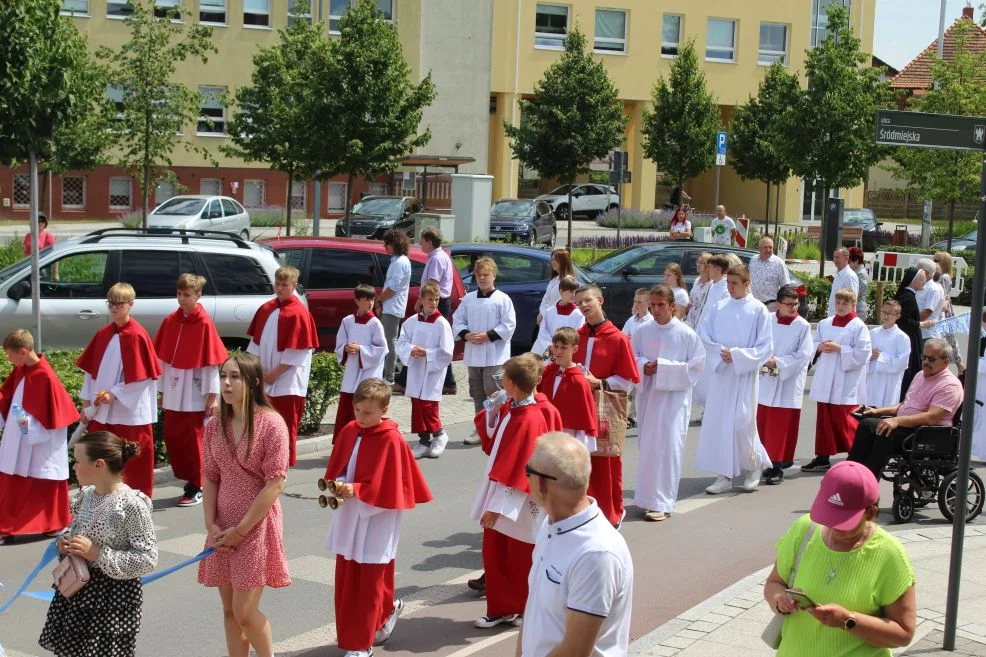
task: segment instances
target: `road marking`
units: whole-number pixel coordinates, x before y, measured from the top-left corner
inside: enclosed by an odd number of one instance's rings
[[[202,550],[208,537],[204,534],[189,534],[177,538],[165,540],[158,543],[158,550],[177,554],[189,557],[197,556]]]
[[[515,637],[519,634],[519,630],[514,629],[497,635],[486,638],[450,654],[446,657],[466,657],[505,640],[511,638]]]
[[[332,586],[334,582],[335,558],[328,558],[316,555],[309,555],[297,558],[288,561],[289,572],[292,579],[296,578]]]

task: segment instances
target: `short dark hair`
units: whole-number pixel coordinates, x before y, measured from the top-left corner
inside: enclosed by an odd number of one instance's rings
[[[793,285],[784,285],[778,289],[775,300],[780,301],[787,299],[800,299],[796,289]]]
[[[724,273],[728,270],[730,266],[729,261],[726,256],[720,253],[714,253],[709,257],[707,257],[705,261],[707,266],[714,266]]]
[[[579,343],[579,335],[577,331],[570,327],[561,327],[555,331],[552,337],[552,344],[559,343],[571,346],[577,346]]]
[[[660,284],[648,290],[650,296],[657,296],[665,299],[666,302],[670,305],[675,305],[675,298],[673,289],[669,286],[665,284]]]
[[[354,295],[355,299],[376,299],[376,292],[373,287],[364,283],[360,283],[354,289]]]
[[[410,248],[410,242],[405,231],[401,229],[390,228],[384,233],[383,240],[384,244],[391,246],[395,255],[407,255]]]
[[[567,275],[562,277],[559,281],[559,291],[577,291],[579,288],[579,283],[573,276]]]
[[[432,243],[436,248],[441,246],[443,240],[443,236],[440,230],[434,227],[427,227],[422,230],[420,234],[420,239],[425,239]]]

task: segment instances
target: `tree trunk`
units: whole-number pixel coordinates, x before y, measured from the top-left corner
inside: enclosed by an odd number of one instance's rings
[[[294,179],[294,171],[288,171],[287,174],[288,178],[287,187],[286,214],[286,235],[290,237],[291,233],[292,194],[292,190]]]
[[[952,247],[953,227],[954,221],[955,201],[954,199],[949,202],[948,211],[948,221],[947,246],[947,250],[950,254]]]
[[[569,182],[568,187],[568,210],[567,227],[568,231],[567,244],[567,248],[571,253],[572,247],[572,227],[573,218],[572,189],[573,182]]]
[[[775,234],[779,234],[779,216],[780,194],[781,184],[777,183],[775,186],[775,208],[774,215],[775,223]]]
[[[770,231],[769,230],[769,220],[770,198],[771,185],[770,181],[766,181],[766,202],[765,215],[764,236],[768,236]]]
[[[30,238],[33,242],[31,252],[31,281],[32,313],[34,328],[35,351],[40,354],[43,350],[41,317],[39,252],[38,185],[37,181],[38,173],[37,155],[33,150],[29,155],[29,167],[31,184],[30,191]]]
[[[826,233],[826,215],[824,206],[827,201],[830,192],[829,185],[826,181],[823,188],[824,192],[823,197],[823,206],[820,223],[821,227],[821,231],[819,241],[820,248],[819,269],[819,276],[824,278],[824,272],[826,261],[827,246]],[[814,187],[812,192],[814,195]]]
[[[149,175],[151,166],[150,157],[151,119],[149,114],[145,112],[144,139],[143,149],[144,153],[142,169],[142,230],[146,233],[148,229],[148,205]]]
[[[352,190],[355,176],[351,173],[347,176],[346,198],[344,203],[345,211],[343,221],[344,230],[343,231],[345,236],[350,237],[351,235],[351,208]]]

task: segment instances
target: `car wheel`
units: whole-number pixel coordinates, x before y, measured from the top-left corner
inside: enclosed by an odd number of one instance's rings
[[[555,212],[556,216],[559,221],[567,221],[569,216],[569,208],[567,204],[564,203],[559,205]]]
[[[245,241],[249,241],[250,239],[250,233],[248,229],[244,229],[240,234],[240,238]]]

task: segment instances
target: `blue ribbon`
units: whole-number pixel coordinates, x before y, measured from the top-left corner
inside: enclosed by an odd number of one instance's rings
[[[0,606],[0,614],[3,614],[13,603],[19,596],[23,594],[29,584],[36,578],[43,568],[57,556],[56,539],[50,542],[45,549],[37,565],[26,578],[17,590],[11,599],[6,602],[3,606]]]

